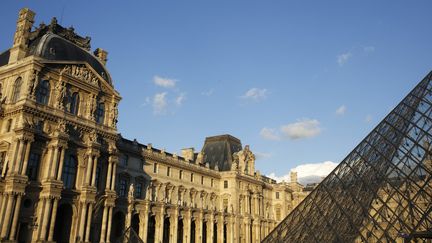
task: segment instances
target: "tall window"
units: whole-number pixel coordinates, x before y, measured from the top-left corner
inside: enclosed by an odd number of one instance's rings
[[[192,172],[191,175],[190,181],[193,182],[194,182],[194,174]]]
[[[204,182],[204,176],[201,176],[201,183],[203,186]]]
[[[280,195],[279,197],[279,192],[276,192],[276,199],[279,199]]]
[[[79,104],[79,94],[80,93],[76,92],[72,94],[69,99],[70,104],[69,105],[69,112],[75,115],[78,114]]]
[[[77,161],[75,157],[71,155],[70,155],[64,163],[63,173],[62,175],[63,181],[65,188],[71,189],[74,188],[75,180],[77,169]]]
[[[105,106],[104,103],[98,103],[96,111],[96,122],[100,124],[102,124],[104,121],[105,110]]]
[[[153,166],[153,173],[157,173],[158,169],[158,167],[157,163],[154,163]]]
[[[214,179],[211,179],[211,187],[215,186],[214,185]]]
[[[12,102],[17,102],[20,97],[21,88],[22,84],[22,78],[18,78],[15,82],[14,84],[14,88],[12,98]]]
[[[125,178],[119,178],[119,182],[118,193],[120,197],[126,197],[127,189],[127,179]]]
[[[143,198],[142,197],[142,190],[143,184],[141,182],[137,181],[136,180],[135,191],[135,197],[139,199]]]
[[[167,176],[169,177],[171,174],[171,167],[167,167]]]
[[[224,188],[228,188],[228,181],[226,179],[224,182]]]
[[[120,162],[119,160],[120,165],[126,167],[128,164],[128,155],[122,154],[120,157]]]
[[[26,174],[27,174],[29,180],[36,180],[37,178],[38,169],[40,160],[40,154],[39,154],[32,152],[29,157],[27,170]]]
[[[44,105],[48,104],[50,88],[50,85],[48,80],[43,80],[39,85],[36,92],[36,102]]]
[[[180,170],[179,173],[179,179],[183,179],[183,170]]]

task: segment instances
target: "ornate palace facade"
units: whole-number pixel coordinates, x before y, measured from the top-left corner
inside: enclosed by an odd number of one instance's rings
[[[35,13],[28,9],[21,9],[12,47],[0,55],[0,242],[116,242],[125,238],[138,238],[146,242],[260,242],[307,194],[292,173],[292,182],[278,183],[254,170],[255,157],[247,145],[243,147],[239,139],[228,135],[207,137],[201,151],[197,152],[192,148],[182,150],[181,156],[138,143],[121,137],[118,133],[116,127],[120,97],[106,68],[107,52],[99,48],[90,54],[90,38],[77,35],[73,29],[60,26],[54,17],[49,25],[41,24],[37,28],[33,27]]]

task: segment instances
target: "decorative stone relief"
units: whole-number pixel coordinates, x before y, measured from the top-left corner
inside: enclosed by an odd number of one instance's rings
[[[85,66],[73,65],[66,65],[61,72],[62,74],[65,73],[84,81],[92,85],[97,86],[99,85],[99,80],[97,76],[90,70],[86,67]]]

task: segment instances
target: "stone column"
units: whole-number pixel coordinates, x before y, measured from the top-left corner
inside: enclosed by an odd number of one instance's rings
[[[63,166],[64,162],[65,150],[67,149],[64,145],[61,149],[60,159],[59,164],[59,166],[56,177],[57,180],[61,180],[63,170]]]
[[[58,203],[59,199],[57,198],[55,198],[54,201],[52,213],[50,223],[49,233],[48,237],[48,241],[52,242],[53,240],[54,226],[55,226],[57,210],[58,206]]]
[[[245,241],[247,242],[251,242],[251,238],[250,225],[250,219],[248,218],[246,218],[243,225],[244,225],[244,233]]]
[[[104,207],[102,219],[101,231],[100,240],[101,243],[106,242],[106,238],[105,240],[106,234],[107,220],[109,208],[105,205]]]
[[[115,186],[116,174],[117,167],[115,161],[112,165],[113,169],[112,171],[111,182],[111,190],[115,190]]]
[[[153,213],[154,211],[156,224],[155,227],[155,243],[162,242],[163,240],[164,221],[164,211],[163,204],[158,204],[152,208]]]
[[[89,203],[87,217],[87,222],[85,234],[85,242],[89,242],[90,234],[90,228],[92,220],[92,216],[93,204],[91,203]]]
[[[91,180],[89,179],[91,179],[93,163],[93,156],[92,154],[88,154],[88,158],[86,172],[85,185],[90,185]]]
[[[91,186],[95,186],[96,174],[97,165],[98,161],[98,157],[96,156],[94,156],[93,161],[93,168],[91,180]]]
[[[261,242],[260,228],[260,224],[259,219],[255,219],[252,224],[252,242],[258,243]]]
[[[13,211],[12,210],[13,205],[15,201],[15,195],[9,193],[8,196],[8,198],[5,210],[4,218],[2,227],[0,237],[3,238],[7,237],[7,235],[9,231],[11,219],[11,216],[14,214],[9,212]]]
[[[187,209],[182,212],[183,222],[183,243],[188,243],[190,242],[191,220],[191,213],[190,209]]]
[[[202,239],[203,237],[202,231],[203,225],[203,214],[202,210],[199,210],[199,212],[197,212],[194,214],[195,218],[195,243],[200,243],[204,240]]]
[[[234,223],[234,219],[232,215],[229,215],[227,221],[228,221],[227,230],[227,241],[225,242],[230,243],[234,243],[234,233],[233,229]]]
[[[104,241],[109,243],[110,241],[111,227],[112,219],[112,215],[113,207],[110,207],[109,210],[108,217],[108,221],[107,228],[108,226],[106,237],[106,241]]]
[[[18,218],[21,204],[22,196],[21,194],[18,194],[14,212],[13,217],[12,223],[10,237],[9,235],[9,240],[13,241],[15,240],[15,236],[17,227]]]
[[[13,168],[12,170],[14,174],[17,173],[19,173],[19,171],[21,167],[22,158],[24,146],[24,142],[23,138],[19,138],[17,142],[18,144],[18,150],[16,155],[16,159],[17,160],[13,161]]]
[[[216,231],[217,237],[217,243],[223,243],[224,241],[224,232],[223,234],[224,228],[224,218],[222,213],[219,213],[217,216],[217,233]]]
[[[174,207],[169,209],[170,220],[170,242],[177,242],[178,221],[178,207]]]
[[[80,241],[84,241],[84,233],[85,227],[84,229],[85,224],[87,208],[87,204],[86,202],[82,202],[81,211],[81,215],[79,221],[79,229],[78,236]]]
[[[145,202],[144,210],[139,212],[140,224],[140,229],[138,233],[140,238],[145,242],[147,241],[148,221],[148,216],[149,202]]]
[[[206,231],[207,237],[206,242],[209,243],[213,243],[214,231],[214,217],[213,212],[210,212],[210,213],[206,215],[207,221],[206,226],[207,233]]]
[[[41,238],[42,240],[46,240],[46,236],[48,229],[48,218],[50,214],[51,208],[51,203],[52,205],[51,198],[46,198],[46,203],[44,212],[43,217],[43,222],[41,226],[42,227]]]
[[[31,145],[32,141],[28,140],[26,146],[24,160],[21,172],[20,173],[21,175],[25,175],[27,172],[28,161],[30,152]]]
[[[111,178],[112,168],[113,162],[112,164],[111,159],[109,159],[108,166],[106,181],[105,190],[110,190],[111,188]]]

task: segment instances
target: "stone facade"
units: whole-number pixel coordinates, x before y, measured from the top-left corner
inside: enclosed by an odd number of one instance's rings
[[[54,17],[49,25],[42,24],[31,32],[35,15],[30,9],[21,9],[12,47],[0,56],[0,242],[115,242],[126,237],[138,237],[145,242],[259,242],[308,194],[292,174],[293,181],[279,184],[255,171],[255,157],[248,146],[242,146],[240,140],[229,135],[224,135],[206,138],[202,151],[197,152],[192,148],[182,150],[181,156],[138,143],[121,137],[117,132],[118,104],[121,98],[105,68],[108,53],[98,47],[94,53],[90,53],[90,38],[77,35],[72,28],[62,28]]]

